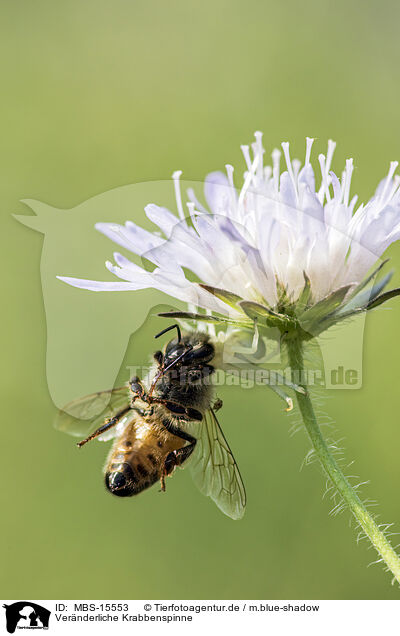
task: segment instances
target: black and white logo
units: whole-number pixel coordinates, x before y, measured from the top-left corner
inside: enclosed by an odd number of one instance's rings
[[[12,634],[17,629],[48,629],[49,623],[49,619],[51,612],[45,608],[31,601],[20,601],[9,605],[5,604],[2,606],[5,608],[6,616],[6,623],[7,631]]]

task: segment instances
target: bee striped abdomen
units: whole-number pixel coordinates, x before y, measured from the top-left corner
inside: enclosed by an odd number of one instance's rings
[[[127,424],[122,434],[116,440],[107,461],[105,472],[105,481],[107,489],[114,495],[122,497],[134,496],[160,480],[164,467],[165,458],[169,453],[182,445],[182,441],[174,436],[168,435],[163,429],[156,426],[152,419],[136,414],[134,419]]]

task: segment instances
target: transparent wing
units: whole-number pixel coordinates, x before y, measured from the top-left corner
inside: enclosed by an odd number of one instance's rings
[[[105,418],[110,418],[117,414],[123,407],[129,404],[130,396],[130,391],[128,386],[123,386],[111,390],[98,392],[75,400],[67,404],[63,409],[58,412],[54,424],[55,428],[72,436],[85,438],[92,432],[102,424]],[[114,427],[98,438],[101,441],[106,441],[114,437],[118,431],[118,427]]]
[[[195,451],[190,466],[194,482],[203,494],[210,496],[222,512],[233,519],[239,519],[243,517],[246,503],[246,493],[239,470],[231,450],[218,422],[215,412],[211,409],[206,412],[201,428],[201,433],[197,440]]]

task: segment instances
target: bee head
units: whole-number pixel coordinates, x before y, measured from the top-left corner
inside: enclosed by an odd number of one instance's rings
[[[215,354],[215,349],[208,336],[203,333],[190,333],[183,336],[182,335],[178,325],[172,325],[156,336],[157,337],[172,329],[176,328],[178,337],[171,340],[167,343],[163,352],[159,351],[155,352],[154,357],[158,364],[158,372],[154,379],[150,390],[150,394],[158,382],[174,382],[176,379],[179,383],[183,380],[192,384],[197,382],[201,382],[203,378],[213,372],[215,368],[208,364],[213,358]]]
[[[176,360],[179,366],[190,366],[196,364],[205,364],[211,361],[214,356],[215,351],[214,347],[209,341],[207,337],[203,334],[191,334],[183,337],[179,342],[175,338],[166,345],[163,363],[165,368]]]

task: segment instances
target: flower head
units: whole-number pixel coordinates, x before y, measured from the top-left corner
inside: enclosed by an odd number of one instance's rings
[[[146,215],[158,228],[154,234],[129,221],[123,226],[112,223],[97,223],[96,228],[122,247],[154,264],[152,271],[133,263],[120,253],[114,253],[115,264],[106,261],[107,269],[125,282],[103,282],[64,277],[58,278],[74,286],[95,291],[134,290],[152,287],[189,304],[191,311],[170,313],[177,317],[254,327],[254,321],[259,326],[277,327],[285,333],[295,330],[306,338],[317,335],[345,317],[376,306],[388,298],[398,294],[398,290],[381,293],[391,274],[372,284],[383,263],[376,267],[377,260],[391,243],[400,238],[400,178],[394,175],[398,163],[392,162],[387,176],[382,180],[370,202],[357,206],[357,196],[350,196],[353,161],[349,158],[340,179],[330,170],[335,144],[329,140],[326,156],[319,154],[319,188],[311,162],[313,139],[307,138],[304,164],[290,157],[289,142],[282,143],[285,167],[281,173],[281,150],[272,151],[272,165],[265,165],[261,132],[255,132],[255,144],[242,147],[246,168],[240,190],[235,189],[233,166],[226,165],[226,173],[214,172],[206,177],[204,189],[208,210],[200,204],[192,190],[188,190],[186,208],[182,200],[179,171],[173,174],[178,215],[158,205],[150,204],[145,209]]]

